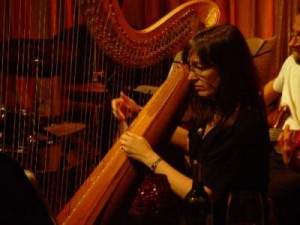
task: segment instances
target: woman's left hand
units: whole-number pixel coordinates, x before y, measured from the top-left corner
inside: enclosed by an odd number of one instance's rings
[[[156,160],[158,156],[154,151],[148,142],[141,136],[140,136],[128,131],[125,132],[125,133],[121,135],[120,140],[121,148],[127,156],[132,158],[143,163],[147,166],[150,167],[155,160]]]

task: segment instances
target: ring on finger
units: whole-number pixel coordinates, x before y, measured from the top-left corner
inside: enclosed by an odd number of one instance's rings
[[[124,146],[120,146],[120,150],[124,152],[125,151]]]

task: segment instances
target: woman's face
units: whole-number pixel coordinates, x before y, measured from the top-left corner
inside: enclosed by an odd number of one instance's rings
[[[190,71],[188,79],[193,81],[194,88],[198,94],[198,96],[209,99],[214,99],[216,93],[219,86],[220,80],[220,76],[216,69],[212,67],[208,67],[202,64],[199,58],[196,54],[193,54],[190,58],[189,64],[190,66]]]

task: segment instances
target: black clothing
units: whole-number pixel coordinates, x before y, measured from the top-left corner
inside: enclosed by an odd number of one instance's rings
[[[20,165],[6,154],[0,153],[0,224],[7,225],[53,225],[53,223],[44,204],[36,192]]]
[[[270,159],[270,171],[269,194],[270,198],[272,202],[274,215],[279,225],[299,225],[300,219],[300,173],[295,172],[288,168],[282,161],[282,156],[277,154],[278,153],[272,152]]]
[[[205,163],[204,184],[212,190],[219,198],[214,204],[214,225],[218,225],[225,224],[226,207],[228,195],[231,191],[244,190],[255,190],[261,192],[266,202],[266,195],[268,186],[269,166],[269,154],[271,150],[271,146],[268,133],[268,124],[264,115],[260,113],[249,110],[240,115],[234,124],[229,128],[223,129],[219,126],[215,127],[202,139],[198,128],[193,129],[190,133],[190,150],[191,158],[195,157]]]

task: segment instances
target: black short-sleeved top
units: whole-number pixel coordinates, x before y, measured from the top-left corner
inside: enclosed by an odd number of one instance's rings
[[[203,139],[198,126],[194,128],[189,132],[190,144],[190,157],[199,159],[205,163],[204,184],[212,190],[216,194],[220,196],[214,204],[214,224],[223,224],[226,210],[226,206],[228,195],[231,191],[238,190],[258,190],[264,195],[266,194],[268,185],[269,165],[269,154],[271,151],[271,146],[268,133],[268,124],[265,115],[255,111],[247,110],[238,117],[235,123],[232,127],[224,129],[217,126],[210,131]]]

